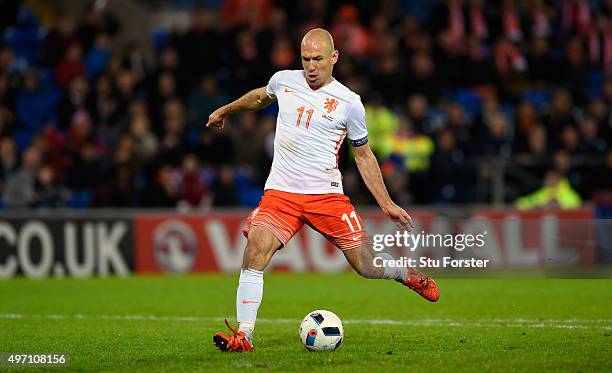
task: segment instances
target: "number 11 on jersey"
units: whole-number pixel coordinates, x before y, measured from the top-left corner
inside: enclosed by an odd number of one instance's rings
[[[307,118],[305,128],[308,129],[311,118],[314,112],[314,109],[305,110],[305,107],[302,106],[297,109],[298,115],[296,126],[299,127],[300,125],[302,116],[304,112],[305,111],[307,115]]]

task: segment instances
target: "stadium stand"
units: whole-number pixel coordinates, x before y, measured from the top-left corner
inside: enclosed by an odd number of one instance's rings
[[[169,8],[191,13],[191,24],[183,30],[154,27],[147,45],[116,38],[124,25],[112,11],[91,6],[78,24],[68,15],[52,12],[43,18],[35,2],[17,2],[4,8],[0,20],[0,188],[3,208],[34,207],[169,207],[256,206],[271,162],[275,120],[275,104],[260,113],[232,117],[225,133],[203,128],[210,111],[249,89],[264,85],[275,70],[299,69],[299,41],[303,31],[316,26],[329,28],[341,53],[333,75],[360,95],[366,107],[372,148],[379,158],[390,193],[398,202],[420,204],[518,204],[523,208],[535,208],[542,199],[528,196],[560,185],[575,206],[612,187],[612,17],[612,1],[558,0],[521,1],[415,0],[349,3],[340,1],[256,1],[247,3],[232,0],[203,2],[181,0],[144,2],[152,14]],[[374,202],[359,178],[346,145],[342,147],[341,166],[345,179],[345,191],[358,205]]]

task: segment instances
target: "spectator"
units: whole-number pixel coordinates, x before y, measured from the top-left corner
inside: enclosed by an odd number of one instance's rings
[[[148,64],[146,60],[145,52],[140,44],[135,42],[129,43],[126,59],[126,63],[127,67],[132,73],[137,84],[146,84],[145,79],[147,78],[148,68]]]
[[[585,104],[587,95],[586,92],[586,85],[590,69],[587,62],[583,46],[582,39],[578,37],[570,39],[566,47],[566,59],[564,59],[561,70],[561,81],[565,87],[569,87],[571,95],[574,101],[580,104]]]
[[[387,136],[383,139],[381,149],[379,153],[385,158],[396,158],[400,166],[410,173],[418,173],[427,171],[429,168],[429,158],[434,150],[434,144],[430,137],[426,135],[417,133],[414,131],[412,123],[405,118],[401,117],[399,121],[398,129],[394,134]]]
[[[161,207],[172,208],[176,207],[179,200],[179,196],[178,181],[176,180],[175,173],[172,167],[168,165],[164,165],[158,170],[153,179],[150,186],[144,191],[143,206],[150,207]]]
[[[14,115],[8,107],[0,105],[0,136],[10,136],[13,132],[15,125],[15,119]]]
[[[242,113],[238,119],[239,121],[232,132],[232,142],[239,151],[235,155],[235,162],[238,167],[247,166],[252,170],[259,170],[264,161],[263,148],[264,150],[265,133],[259,128],[257,116],[253,113]]]
[[[578,132],[575,127],[571,126],[566,126],[562,131],[560,137],[560,144],[559,148],[564,150],[571,154],[575,154],[579,151],[580,140]]]
[[[394,135],[384,138],[380,153],[384,158],[388,158],[396,163],[401,174],[407,174],[406,177],[399,176],[397,171],[389,174],[389,179],[392,180],[396,189],[394,193],[405,200],[412,200],[416,203],[427,203],[429,200],[429,189],[427,176],[430,166],[430,158],[434,151],[434,144],[432,140],[429,136],[415,132],[412,123],[405,118],[400,117],[398,129]],[[403,193],[399,188],[409,182],[413,199],[407,195],[407,188]]]
[[[213,206],[222,207],[230,207],[239,205],[239,201],[237,195],[237,189],[234,180],[234,171],[228,166],[224,166],[220,168],[219,174],[212,187],[212,191],[214,196],[213,201]]]
[[[146,83],[148,91],[153,92],[157,90],[160,75],[164,73],[168,73],[172,75],[176,83],[176,90],[184,97],[187,90],[187,86],[192,83],[185,82],[187,81],[186,75],[190,75],[180,69],[179,64],[178,54],[174,48],[170,47],[166,47],[159,52],[157,68],[148,76],[146,78]]]
[[[169,72],[164,72],[159,75],[157,85],[149,100],[149,106],[151,109],[151,116],[156,123],[164,121],[164,111],[165,105],[169,100],[177,98],[178,92],[175,77]]]
[[[185,110],[180,100],[176,98],[172,98],[164,103],[163,110],[163,121],[160,132],[167,136],[168,134],[176,136],[180,143],[180,146],[185,147],[186,143],[187,127]]]
[[[547,173],[542,188],[528,195],[519,198],[515,203],[516,207],[521,210],[540,208],[551,208],[572,209],[580,207],[581,203],[581,197],[571,187],[567,179],[561,176],[557,171],[552,170]]]
[[[44,127],[57,123],[57,103],[59,98],[57,94],[39,84],[39,78],[35,70],[29,70],[24,77],[24,89],[17,95],[16,104],[16,115],[20,125],[15,134],[18,147],[23,148],[29,143],[31,137],[36,133],[42,131]]]
[[[461,64],[464,77],[460,82],[462,86],[472,87],[473,86],[493,84],[495,77],[495,73],[489,50],[477,37],[472,36],[467,38],[465,55]]]
[[[72,194],[71,207],[89,207],[92,201],[94,191],[100,180],[100,154],[97,153],[96,146],[89,142],[82,145],[79,152],[75,154],[74,159],[67,173],[68,177],[65,184],[71,189]]]
[[[198,90],[195,90],[192,94],[189,101],[189,113],[191,121],[197,126],[205,123],[208,121],[208,117],[214,110],[227,102],[228,98],[224,93],[220,92],[217,82],[214,77],[209,75],[204,78],[201,82]]]
[[[571,154],[564,150],[557,150],[553,157],[553,169],[559,173],[563,177],[567,178],[571,187],[577,191],[581,195],[587,195],[585,189],[588,189],[583,179],[585,175],[581,171],[580,167],[576,167],[575,162],[572,158]]]
[[[561,133],[562,130],[567,126],[575,126],[576,124],[574,113],[572,98],[568,91],[564,90],[559,90],[554,93],[552,99],[550,110],[544,117],[544,121],[551,140],[552,140],[553,144],[558,145],[560,139],[555,136]]]
[[[12,138],[8,137],[2,137],[0,140],[0,192],[4,187],[4,185],[9,175],[17,168],[18,162],[18,155],[16,145]]]
[[[421,133],[426,133],[430,134],[432,131],[430,120],[429,111],[429,104],[427,99],[424,95],[420,94],[416,94],[408,97],[406,105],[406,115],[412,124],[416,132]]]
[[[378,71],[374,74],[372,88],[381,94],[383,102],[386,106],[394,106],[405,100],[405,77],[399,65],[399,60],[394,54],[380,60],[378,67]]]
[[[115,82],[117,89],[117,112],[119,116],[123,113],[127,113],[130,106],[133,101],[137,98],[138,94],[137,89],[136,82],[133,75],[131,71],[123,68],[117,72],[117,74],[115,77]],[[118,120],[125,120],[125,118],[121,118]]]
[[[46,66],[53,68],[57,67],[57,66],[63,58],[64,54],[72,40],[74,40],[74,36],[75,25],[73,20],[67,16],[64,15],[59,18],[57,23],[49,32],[46,36],[43,47],[43,60]]]
[[[488,125],[485,140],[481,149],[481,154],[499,156],[497,155],[509,156],[511,153],[511,146],[509,122],[508,118],[502,112],[498,112],[493,114]]]
[[[228,164],[234,164],[235,160],[236,148],[230,135],[224,132],[203,131],[200,135],[196,144],[194,145],[195,153],[204,164],[211,165],[220,166]]]
[[[59,87],[65,91],[67,91],[71,80],[76,77],[86,75],[85,67],[82,61],[82,47],[78,42],[74,41],[69,44],[69,45],[64,58],[59,64],[56,71],[56,76]]]
[[[210,198],[207,186],[203,180],[203,176],[199,167],[199,160],[192,154],[187,154],[183,160],[180,179],[179,190],[179,203],[194,208],[209,205],[209,197]]]
[[[370,146],[375,153],[379,154],[384,139],[394,134],[398,127],[398,118],[389,108],[383,105],[381,95],[375,94],[370,101],[371,102],[365,104],[366,118],[366,122],[368,125],[368,133]]]
[[[537,37],[531,40],[527,56],[528,76],[533,85],[540,86],[560,80],[560,75],[561,73],[559,65],[552,60],[548,39],[541,37]]]
[[[529,31],[533,38],[546,39],[551,35],[553,31],[552,26],[553,28],[551,17],[552,11],[547,4],[545,0],[534,0],[531,9],[530,19],[531,17],[531,27]]]
[[[84,64],[87,75],[90,80],[94,79],[102,73],[105,69],[107,64],[111,57],[110,39],[108,35],[102,32],[96,35],[94,44],[85,57]]]
[[[286,37],[276,37],[273,44],[270,59],[275,70],[282,70],[291,69],[295,64],[296,58],[296,54],[293,48],[291,41]]]
[[[34,198],[32,202],[32,207],[45,207],[49,208],[64,207],[68,199],[68,192],[64,187],[57,183],[53,169],[47,165],[43,165],[38,171],[34,189]]]
[[[578,151],[581,154],[599,156],[603,156],[607,147],[606,142],[603,138],[599,136],[599,130],[597,122],[595,118],[591,116],[586,116],[581,121],[579,126],[581,139]]]
[[[345,4],[340,7],[331,28],[331,33],[336,44],[336,48],[347,53],[349,55],[358,58],[362,58],[369,54],[371,50],[371,36],[359,20],[359,13],[356,7],[351,4]]]
[[[125,163],[118,163],[117,167],[113,176],[109,195],[108,196],[108,200],[104,201],[103,206],[120,207],[130,207],[136,205],[137,201],[137,190],[135,184],[135,175],[132,167]]]
[[[468,118],[464,109],[459,103],[451,103],[447,109],[446,116],[446,128],[449,129],[452,133],[457,146],[464,150],[468,149],[469,145],[470,132]]]
[[[200,8],[193,12],[192,24],[190,29],[184,37],[179,42],[180,67],[191,75],[195,75],[200,72],[211,73],[219,64],[218,55],[217,51],[221,49],[222,45],[221,40],[219,36],[212,26],[212,16],[207,10]],[[246,8],[242,8],[241,12],[246,11]],[[226,24],[231,28],[235,25]]]
[[[119,113],[118,108],[118,99],[114,94],[112,84],[110,79],[107,75],[102,75],[97,80],[95,86],[95,91],[92,106],[92,115],[95,121],[105,133],[110,128],[115,127],[118,120]]]
[[[84,76],[75,76],[70,82],[68,90],[59,103],[58,107],[59,113],[59,123],[57,127],[62,130],[67,129],[72,121],[73,117],[77,111],[81,110],[89,112],[90,109],[93,104],[89,94],[89,85]]]
[[[443,129],[438,135],[436,145],[436,150],[431,159],[430,174],[430,185],[433,203],[457,203],[470,201],[471,196],[470,187],[473,183],[470,173],[465,164],[465,153],[457,146],[457,142],[452,130],[448,129]]]
[[[244,30],[237,33],[233,50],[232,63],[232,78],[231,93],[238,96],[238,92],[243,92],[252,89],[252,87],[264,85],[273,73],[270,69],[270,65],[267,59],[269,55],[263,52],[258,45],[254,34],[248,30]]]
[[[451,72],[437,71],[430,55],[424,52],[417,52],[412,58],[408,75],[405,85],[409,94],[423,94],[431,101],[435,101],[440,93],[440,85],[438,76],[438,72],[442,75],[442,79],[449,79],[448,82],[457,82],[459,79],[452,80],[450,76]],[[460,62],[458,61],[449,62],[449,64]]]
[[[158,139],[153,133],[150,128],[150,122],[147,117],[142,115],[133,118],[130,127],[130,134],[135,144],[135,154],[140,161],[143,162],[150,160],[158,152]]]
[[[23,208],[32,206],[35,202],[35,183],[38,172],[41,166],[41,154],[36,148],[30,147],[25,150],[22,157],[21,166],[9,175],[4,189],[3,200],[5,206],[15,208]]]

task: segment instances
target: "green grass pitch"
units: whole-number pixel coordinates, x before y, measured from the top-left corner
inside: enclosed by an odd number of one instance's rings
[[[281,371],[407,371],[612,371],[612,280],[524,279],[440,279],[441,300],[433,305],[393,281],[362,279],[353,274],[328,275],[314,274],[268,274],[265,278],[264,301],[260,309],[255,336],[255,352],[246,354],[220,353],[213,348],[212,339],[214,332],[224,330],[223,317],[233,320],[237,275],[162,276],[118,278],[26,280],[14,279],[0,281],[0,352],[67,352],[70,356],[70,370],[166,372],[190,371],[241,371],[246,368]],[[329,353],[310,353],[298,341],[297,331],[301,318],[314,309],[329,309],[345,320],[345,339],[339,350]],[[67,370],[63,368],[44,368],[53,371]]]

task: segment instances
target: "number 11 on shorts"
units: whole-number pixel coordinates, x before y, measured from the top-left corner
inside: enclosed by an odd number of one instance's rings
[[[355,222],[359,232],[362,229],[358,218],[356,213],[354,210],[350,212],[350,215],[346,213],[343,213],[342,218],[342,220],[347,222],[348,225],[351,232],[355,232],[355,229],[351,221],[352,218]]]

